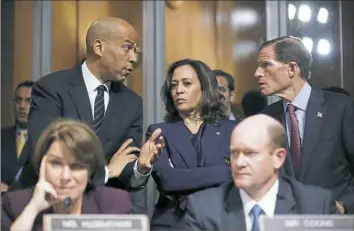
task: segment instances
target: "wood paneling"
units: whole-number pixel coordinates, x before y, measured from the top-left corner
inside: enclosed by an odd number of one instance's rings
[[[254,1],[250,2],[244,1],[179,1],[178,7],[171,7],[168,3],[165,10],[166,18],[166,70],[172,62],[180,59],[189,58],[198,59],[203,61],[209,65],[212,69],[221,69],[233,75],[235,79],[235,86],[236,96],[234,105],[240,102],[244,93],[248,90],[257,86],[253,73],[256,67],[256,55],[257,49],[248,52],[245,57],[240,57],[235,51],[239,43],[246,42],[256,44],[265,37],[265,19],[264,15],[265,9],[265,1]],[[246,12],[252,11],[252,16],[256,15],[257,21],[246,29],[244,28],[240,29],[233,25],[232,19],[235,15],[235,10]]]
[[[52,1],[52,63],[52,71],[57,71],[72,67],[77,64],[79,60],[77,42],[77,3],[74,1]]]
[[[199,59],[207,64],[212,68],[217,67],[216,54],[215,5],[215,1],[185,1],[177,8],[171,8],[167,6],[165,11],[166,17],[166,29],[165,33],[166,39],[166,70],[169,65],[175,61],[186,58]]]
[[[2,3],[2,10],[6,11],[5,15],[7,24],[2,24],[2,27],[8,27],[3,29],[11,35],[5,36],[8,40],[2,41],[3,43],[7,41],[9,46],[6,50],[7,56],[2,58],[7,59],[3,64],[8,66],[1,66],[8,71],[2,72],[8,74],[2,76],[1,97],[1,126],[11,126],[14,122],[13,107],[12,100],[16,86],[22,81],[31,79],[31,72],[32,38],[32,1],[14,1],[12,2]]]

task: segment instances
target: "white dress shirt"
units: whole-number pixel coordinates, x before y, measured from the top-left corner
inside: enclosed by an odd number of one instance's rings
[[[82,66],[82,71],[83,77],[89,97],[91,108],[92,114],[92,118],[94,118],[94,109],[95,99],[97,95],[97,87],[103,84],[92,74],[92,73],[88,68],[85,60]],[[130,186],[133,187],[137,187],[147,180],[151,172],[151,171],[145,175],[140,173],[137,169],[137,162],[136,160],[134,167],[134,177],[131,178]],[[105,88],[106,86],[106,90],[104,93],[104,97],[105,113],[106,113],[108,106],[110,97],[109,96],[110,89],[111,85],[110,81],[104,83]],[[109,175],[109,171],[107,165],[105,168],[105,183],[107,183]]]
[[[310,85],[306,82],[305,83],[305,84],[301,90],[291,103],[295,106],[297,110],[295,112],[296,117],[298,122],[298,126],[301,144],[302,146],[304,136],[304,132],[306,113],[307,107],[311,92],[312,89]],[[291,136],[290,138],[291,133],[290,130],[291,126],[290,122],[290,118],[289,114],[287,110],[287,107],[289,103],[284,100],[283,99],[283,104],[286,123],[286,127],[289,145],[291,143],[290,140]]]
[[[265,215],[269,217],[273,217],[274,215],[277,198],[277,195],[279,187],[279,180],[277,179],[269,191],[264,195],[262,199],[257,202],[252,199],[244,190],[240,189],[240,194],[243,205],[244,212],[245,216],[246,226],[246,230],[249,231],[252,229],[253,219],[252,215],[249,214],[251,210],[256,204],[261,207]]]

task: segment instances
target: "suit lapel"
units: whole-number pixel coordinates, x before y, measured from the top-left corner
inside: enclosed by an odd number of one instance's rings
[[[285,181],[281,179],[279,181],[279,189],[278,191],[276,205],[274,214],[293,214],[296,204],[294,197],[293,198],[293,193],[289,184]]]
[[[222,230],[229,231],[242,231],[246,230],[246,225],[245,216],[244,212],[243,205],[239,192],[239,190],[235,188],[231,180],[231,182],[226,188],[224,195],[224,206],[226,213],[225,217],[224,215],[223,217],[223,221],[222,223],[224,226]]]
[[[171,129],[169,131],[169,139],[165,139],[169,141],[168,145],[173,145],[178,151],[181,156],[187,167],[192,168],[197,166],[197,154],[194,147],[191,142],[190,135],[187,130],[182,120],[177,122],[169,124],[171,125]]]
[[[312,90],[309,101],[307,106],[305,120],[304,133],[301,156],[300,173],[299,180],[303,179],[308,168],[310,164],[311,159],[314,155],[313,150],[316,143],[321,130],[323,119],[326,113],[324,106],[323,108],[324,98],[322,92],[312,88]]]
[[[92,111],[87,90],[83,77],[81,69],[81,66],[77,66],[75,70],[75,73],[72,80],[72,85],[70,89],[69,88],[69,93],[74,103],[81,121],[85,121],[87,123],[92,126],[93,122],[92,113]]]
[[[121,84],[112,82],[111,85],[110,93],[110,97],[107,109],[101,126],[98,132],[98,136],[101,140],[103,142],[109,140],[113,137],[113,138],[118,136],[111,135],[113,134],[118,132],[120,132],[116,130],[119,128],[119,123],[123,124],[125,123],[124,118],[125,113],[124,112],[126,106],[129,105],[120,90],[120,85]]]
[[[7,159],[9,162],[16,163],[18,162],[17,155],[17,141],[16,126],[14,126],[10,128],[12,129],[7,130],[10,131],[6,134],[3,134],[7,136],[6,140],[6,144],[2,144],[3,146],[8,145],[8,150],[13,150],[13,152],[5,153],[3,151],[2,156],[4,163]],[[21,160],[22,155],[23,151],[22,152],[20,158]],[[23,149],[25,149],[24,147]]]

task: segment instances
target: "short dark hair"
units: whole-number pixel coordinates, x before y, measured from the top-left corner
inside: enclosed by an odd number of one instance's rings
[[[263,96],[259,90],[249,90],[249,91],[245,93],[241,101],[241,106],[245,116],[246,117],[258,114],[259,113],[267,106],[267,99],[264,95]]]
[[[55,141],[59,141],[65,144],[68,149],[73,155],[76,160],[88,166],[89,173],[92,180],[95,173],[99,172],[100,170],[104,168],[106,162],[101,143],[95,132],[93,132],[89,126],[81,122],[69,119],[58,119],[50,124],[40,137],[35,147],[33,159],[33,164],[38,173],[39,172],[40,164],[43,158],[47,153],[50,147]]]
[[[188,65],[192,67],[195,71],[200,82],[201,86],[202,94],[201,101],[198,112],[199,112],[202,119],[209,122],[215,122],[218,120],[228,118],[224,115],[225,107],[222,102],[222,96],[218,89],[218,85],[216,77],[210,67],[203,62],[198,60],[188,59],[184,59],[175,62],[171,64],[167,72],[167,76],[161,90],[161,96],[165,105],[166,113],[164,119],[167,122],[182,120],[177,109],[174,104],[172,97],[171,90],[171,85],[173,73],[175,69],[181,66]]]
[[[33,87],[34,83],[34,81],[29,80],[25,80],[27,81],[24,81],[18,84],[15,90],[16,91],[20,88],[24,87],[31,88]]]
[[[330,87],[322,88],[324,89],[322,90],[334,92],[336,93],[343,94],[349,96],[351,96],[351,94],[343,88],[334,86]]]
[[[227,80],[228,86],[228,88],[230,92],[234,91],[235,87],[235,84],[233,76],[230,74],[218,69],[219,70],[213,70],[214,73],[217,78],[217,76],[221,76],[223,77]]]
[[[306,80],[310,79],[310,71],[312,64],[312,56],[310,52],[306,48],[300,38],[295,37],[291,36],[284,36],[275,39],[264,42],[260,47],[259,52],[264,48],[270,46],[274,46],[274,50],[276,58],[276,60],[283,63],[296,62],[300,69],[300,73],[302,78]]]

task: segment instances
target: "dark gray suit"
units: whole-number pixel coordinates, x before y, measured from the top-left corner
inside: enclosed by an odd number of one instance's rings
[[[42,132],[54,121],[59,118],[69,118],[84,122],[93,127],[92,111],[86,86],[83,77],[81,65],[75,66],[75,68],[52,73],[43,77],[33,85],[32,96],[32,102],[28,124],[29,139],[25,146],[30,146],[28,156],[32,156],[31,151],[34,147]],[[132,138],[136,146],[140,147],[142,139],[142,102],[141,97],[123,84],[112,82],[109,93],[110,98],[103,122],[97,134],[102,144],[103,150],[107,161],[110,161],[113,155],[128,138]],[[33,187],[39,178],[31,165],[31,159],[28,159],[21,175],[20,181],[13,185],[11,189]],[[130,162],[125,167],[119,177],[110,179],[107,185],[117,188],[130,189],[130,179],[133,173],[134,162]],[[103,185],[105,173],[104,169],[100,169],[102,170],[95,174],[94,183],[98,185]],[[138,208],[135,212],[142,213],[143,211]],[[138,205],[138,207],[145,207],[145,205]]]
[[[209,231],[246,231],[246,223],[243,205],[239,191],[231,181],[219,187],[210,189],[193,194],[188,197],[188,204],[185,217],[185,230],[196,231],[208,230]],[[279,179],[279,192],[278,190],[276,205],[274,214],[336,214],[335,204],[330,191],[317,187],[304,185],[294,180],[286,178]]]
[[[331,92],[319,90],[312,88],[306,112],[305,121],[304,135],[301,153],[301,159],[300,168],[296,176],[291,159],[291,153],[288,154],[284,165],[284,169],[287,175],[295,178],[301,182],[326,188],[332,190],[334,195],[335,200],[342,201],[348,213],[354,213],[354,180],[353,176],[354,156],[354,100],[347,96]],[[282,100],[269,106],[262,112],[273,117],[285,125],[285,116]]]

